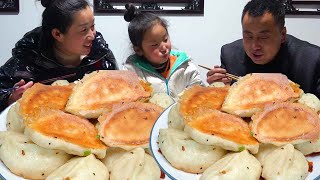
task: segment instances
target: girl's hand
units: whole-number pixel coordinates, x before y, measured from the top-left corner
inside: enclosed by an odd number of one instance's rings
[[[12,87],[16,87],[18,88],[14,90],[9,97],[8,101],[8,105],[12,104],[13,103],[19,99],[20,99],[22,95],[26,90],[27,89],[33,86],[34,83],[31,81],[27,83],[22,79],[23,80],[21,80]]]
[[[226,73],[227,71],[219,66],[214,66],[214,68],[208,71],[207,74],[207,81],[210,85],[211,84],[214,82],[222,82],[226,84],[231,82],[231,79],[229,78],[227,78]]]

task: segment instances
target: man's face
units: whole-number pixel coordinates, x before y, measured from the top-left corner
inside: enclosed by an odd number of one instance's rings
[[[272,15],[268,12],[264,13],[264,15],[259,17],[253,17],[249,16],[248,11],[243,18],[242,22],[243,38],[243,43],[246,54],[248,55],[255,64],[259,64],[261,65],[266,64],[273,60],[280,48],[281,44],[285,41],[286,29],[285,27],[281,29],[279,27],[276,23]]]

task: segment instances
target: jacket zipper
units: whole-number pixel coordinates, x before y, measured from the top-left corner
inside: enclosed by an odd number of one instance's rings
[[[150,70],[143,67],[140,67],[146,71],[155,75],[161,79],[164,80],[166,86],[167,94],[170,95],[169,82],[169,80],[173,73],[184,63],[188,62],[190,60],[186,60],[186,61],[181,62],[183,63],[178,64],[176,69],[173,70],[170,74],[168,78],[163,78],[165,77],[158,75],[160,74],[155,73],[152,71],[150,71]]]

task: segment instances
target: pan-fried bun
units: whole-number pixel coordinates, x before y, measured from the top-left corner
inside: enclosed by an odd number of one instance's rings
[[[95,154],[99,158],[104,158],[106,151],[106,146],[100,141],[98,136],[98,132],[94,125],[87,120],[74,115],[68,114],[58,110],[46,109],[42,109],[39,114],[29,121],[30,123],[26,126],[25,133],[34,142],[40,146],[49,149],[56,149],[63,150],[68,153],[80,156],[84,156],[91,153]]]
[[[68,161],[67,163],[60,167],[52,173],[45,179],[48,180],[58,180],[58,179],[62,180],[73,179],[94,180],[105,180],[109,179],[109,172],[107,167],[92,154],[85,157],[75,157]]]
[[[211,109],[221,109],[221,106],[224,101],[226,96],[228,92],[229,86],[221,87],[204,87],[199,85],[195,85],[184,91],[184,92],[180,99],[180,112],[181,114],[185,119],[192,115],[196,113],[198,109],[202,108],[203,110],[204,108]]]
[[[99,129],[100,139],[106,144],[111,147],[120,147],[129,150],[138,147],[147,147],[149,143],[149,139],[151,130],[155,122],[163,110],[160,106],[150,103],[133,102],[131,103],[127,103],[122,105],[114,106],[111,112],[106,113],[98,118],[100,123]]]
[[[46,149],[35,144],[28,138],[23,134],[9,131],[4,134],[1,134],[1,136],[5,136],[0,149],[0,157],[2,162],[9,168],[11,172],[19,176],[29,179],[45,179],[48,175],[68,161],[72,156],[68,154],[63,151]]]
[[[252,118],[253,121],[252,126],[252,130],[255,136],[260,142],[273,144],[277,146],[284,145],[289,143],[294,144],[302,143],[308,141],[316,141],[319,137],[319,118],[316,112],[306,106],[299,103],[294,103],[286,102],[284,103],[277,103],[265,106],[264,110],[255,114]]]
[[[145,98],[150,97],[151,92],[146,90],[143,84],[135,73],[130,71],[114,70],[99,70],[86,75],[85,75],[83,79],[76,84],[73,90],[68,102],[66,106],[66,111],[76,115],[88,118],[97,118],[106,111],[111,110],[113,105],[115,104],[127,102],[133,102]]]
[[[247,149],[253,154],[258,153],[259,143],[251,134],[249,126],[244,120],[236,116],[224,113],[217,110],[209,110],[199,110],[199,114],[192,117],[188,123],[186,123],[184,131],[185,131],[196,141],[203,144],[219,146],[227,150],[236,151]]]
[[[232,153],[228,154],[208,168],[202,175],[199,180],[225,179],[241,179],[256,180],[260,178],[261,172],[261,165],[257,159],[253,156],[246,150],[243,151],[238,153]]]
[[[43,108],[49,108],[53,109],[64,110],[65,107],[72,90],[73,86],[74,85],[62,86],[58,86],[44,85],[39,83],[35,83],[32,87],[28,89],[24,92],[22,97],[19,101],[20,105],[20,113],[23,118],[25,118],[36,115],[42,107]]]
[[[222,106],[222,110],[228,113],[240,116],[241,117],[250,117],[256,112],[263,108],[267,104],[275,102],[281,102],[288,101],[292,99],[297,99],[302,91],[298,88],[296,84],[290,82],[286,76],[282,74],[264,73],[257,73],[255,74],[249,74],[243,77],[231,86],[231,87],[225,101]]]
[[[163,155],[170,163],[174,167],[183,171],[191,173],[201,173],[205,171],[210,165],[214,163],[227,153],[227,151],[219,147],[204,145],[197,142],[192,139],[186,132],[175,129],[169,128],[171,129],[160,129],[159,138],[158,140],[160,149]]]

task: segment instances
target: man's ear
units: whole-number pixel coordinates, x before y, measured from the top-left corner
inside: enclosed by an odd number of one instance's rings
[[[55,39],[59,42],[61,42],[63,38],[63,35],[57,28],[53,28],[55,29],[52,29],[51,34],[53,37]]]
[[[281,43],[284,43],[286,40],[286,36],[287,32],[286,27],[283,27],[282,31],[281,29]]]
[[[143,53],[142,49],[136,46],[133,47],[133,48],[136,54],[140,56],[144,55],[143,54]]]

